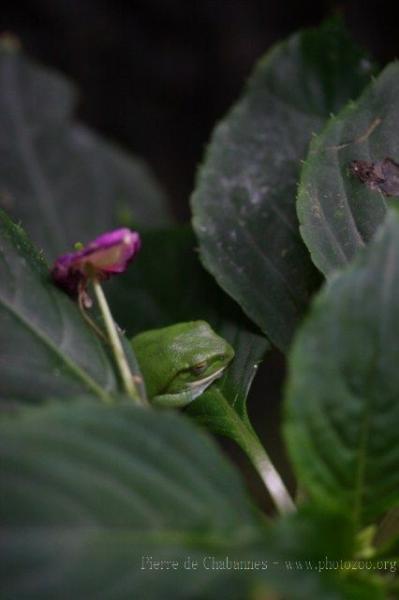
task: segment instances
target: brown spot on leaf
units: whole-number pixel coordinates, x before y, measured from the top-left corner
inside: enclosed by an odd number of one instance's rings
[[[354,160],[349,163],[349,170],[351,174],[356,177],[370,189],[379,191],[387,196],[399,196],[399,165],[392,158],[386,158],[380,161],[376,161]]]

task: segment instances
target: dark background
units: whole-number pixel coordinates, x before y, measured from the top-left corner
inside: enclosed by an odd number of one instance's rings
[[[129,148],[148,162],[169,194],[175,215],[182,220],[189,218],[188,198],[193,186],[194,174],[213,126],[238,96],[255,61],[274,43],[300,28],[317,25],[324,18],[338,11],[342,13],[354,38],[382,64],[399,56],[398,19],[393,5],[382,2],[347,2],[274,0],[112,0],[28,0],[23,2],[3,0],[1,4],[0,31],[10,31],[18,35],[29,55],[69,76],[80,90],[79,117],[102,133]]]
[[[117,0],[30,0],[23,2],[3,0],[0,13],[0,30],[16,34],[29,55],[67,75],[81,91],[77,115],[93,128],[146,160],[169,195],[174,214],[182,221],[189,219],[188,199],[193,187],[195,172],[215,122],[222,117],[240,93],[254,63],[271,45],[301,28],[318,25],[323,19],[337,12],[342,14],[354,38],[382,65],[399,56],[398,20],[394,5],[386,2],[353,2],[254,0],[133,0],[129,2]],[[283,358],[275,351],[266,360],[255,382],[254,396],[250,408],[255,414],[254,422],[261,425],[261,434],[277,466],[290,478],[279,433],[280,400],[284,371]],[[226,442],[229,451],[248,473],[248,464],[232,443]],[[264,499],[264,491],[255,477],[249,475],[247,479],[259,499]]]

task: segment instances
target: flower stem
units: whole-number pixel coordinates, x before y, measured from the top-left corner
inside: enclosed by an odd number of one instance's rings
[[[78,304],[80,312],[83,318],[89,326],[93,329],[100,339],[107,343],[109,343],[109,342],[106,336],[97,325],[89,316],[86,311],[86,308],[83,301],[82,302],[82,298],[81,294],[79,294],[78,299]]]
[[[101,286],[97,279],[92,280],[93,287],[98,303],[101,312],[103,317],[105,326],[114,355],[126,393],[139,405],[143,405],[144,403],[135,385],[132,374],[129,367],[126,356],[121,343],[116,327],[105,296]]]

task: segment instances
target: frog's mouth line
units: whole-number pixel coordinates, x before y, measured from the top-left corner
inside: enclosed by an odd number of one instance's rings
[[[225,369],[225,366],[223,366],[218,370],[216,371],[204,378],[190,383],[186,386],[190,389],[195,389],[199,387],[203,386],[222,376],[223,373]]]

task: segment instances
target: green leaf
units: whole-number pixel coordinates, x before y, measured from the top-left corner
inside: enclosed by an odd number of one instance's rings
[[[228,549],[239,550],[253,537],[254,515],[237,475],[211,443],[175,414],[161,414],[125,406],[110,408],[99,405],[73,403],[66,406],[51,406],[25,412],[18,420],[6,420],[1,423],[1,486],[4,493],[1,500],[3,593],[8,597],[19,598],[23,596],[46,598],[80,596],[110,598],[150,598],[171,597],[173,586],[177,590],[173,597],[187,598],[200,588],[204,595],[218,572],[185,570],[183,564],[187,556],[199,561],[206,555],[219,556]],[[150,570],[151,560],[177,560],[180,567],[175,572]]]
[[[339,506],[353,518],[358,526],[371,522],[399,503],[399,447],[397,437],[399,425],[399,377],[398,370],[399,352],[397,342],[399,331],[399,213],[391,210],[385,224],[373,241],[358,257],[352,265],[332,279],[315,301],[310,315],[297,337],[290,359],[290,372],[287,393],[287,410],[285,431],[291,457],[298,475],[300,483],[311,496],[326,504]]]
[[[161,414],[124,405],[112,408],[97,404],[72,402],[67,405],[51,405],[24,411],[18,419],[3,419],[0,425],[0,480],[2,492],[0,514],[2,524],[1,549],[2,599],[71,597],[136,598],[218,599],[227,596],[230,600],[251,598],[253,589],[281,591],[287,599],[318,598],[322,600],[343,600],[342,584],[336,572],[316,569],[327,553],[332,560],[349,556],[352,550],[353,532],[343,516],[302,511],[267,531],[257,519],[236,474],[209,440],[177,414]],[[160,569],[160,561],[172,566],[170,570]],[[234,563],[240,568],[222,566]],[[197,568],[185,568],[194,562]]]
[[[102,232],[127,221],[139,227],[159,226],[169,221],[168,213],[163,196],[144,165],[103,140],[83,126],[71,121],[71,113],[76,102],[76,92],[64,78],[31,62],[7,38],[0,43],[0,123],[2,134],[0,146],[0,204],[15,217],[19,219],[35,243],[44,250],[51,260],[78,241],[87,242]]]
[[[331,112],[339,109],[349,98],[356,97],[369,79],[371,68],[361,52],[350,42],[339,21],[325,23],[320,29],[299,33],[278,45],[259,63],[242,98],[215,130],[203,166],[200,170],[192,202],[194,216],[193,225],[200,242],[201,257],[206,267],[220,284],[278,347],[285,350],[318,282],[317,277],[299,233],[295,205],[296,188],[301,160],[305,155],[312,134],[320,129]]]
[[[332,118],[323,132],[314,139],[302,174],[298,199],[298,214],[301,225],[301,233],[311,253],[314,263],[326,276],[350,262],[358,250],[368,243],[383,220],[386,210],[387,202],[382,193],[372,190],[349,172],[348,165],[353,160],[379,161],[389,157],[397,161],[399,157],[399,120],[397,108],[397,100],[399,92],[399,63],[392,63],[370,85],[356,102],[352,102],[336,117]]]
[[[251,328],[246,319],[243,318],[235,322],[223,321],[219,328],[220,333],[235,349],[235,357],[222,379],[217,382],[217,387],[241,419],[248,421],[246,402],[250,389],[259,365],[263,360],[269,348],[269,344],[266,339],[262,335]]]
[[[76,394],[92,393],[105,400],[118,388],[111,360],[105,352],[97,337],[85,324],[75,304],[52,284],[46,264],[30,243],[21,228],[15,225],[0,211],[0,394],[2,399],[29,402],[56,395],[61,398]]]
[[[269,571],[264,578],[266,586],[270,582],[274,590],[281,593],[284,598],[303,600],[304,599],[326,599],[343,598],[347,600],[385,600],[384,585],[364,569],[355,571],[356,563],[351,561],[354,553],[354,535],[353,524],[341,513],[321,511],[312,505],[304,505],[294,514],[279,520],[267,532],[267,543],[269,559]],[[266,587],[264,593],[271,589]]]

